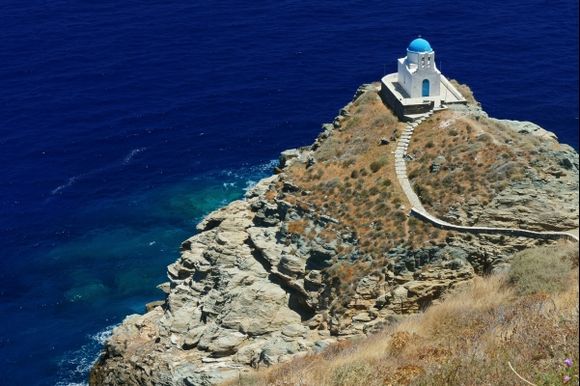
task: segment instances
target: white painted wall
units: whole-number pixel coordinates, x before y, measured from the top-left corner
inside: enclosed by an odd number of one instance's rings
[[[434,51],[427,53],[419,53],[407,51],[407,57],[398,59],[398,82],[411,98],[422,98],[422,84],[425,79],[429,80],[430,84],[430,91],[429,98],[439,99],[441,88],[441,73],[437,68],[435,62],[435,55]]]

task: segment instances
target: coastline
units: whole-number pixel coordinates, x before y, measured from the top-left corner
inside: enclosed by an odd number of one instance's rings
[[[91,384],[172,384],[179,381],[197,385],[216,384],[256,367],[282,362],[307,353],[320,351],[333,342],[368,334],[400,319],[402,313],[417,312],[423,299],[435,299],[447,289],[470,282],[480,268],[468,255],[479,256],[478,250],[509,251],[524,245],[534,245],[536,241],[514,237],[495,247],[496,237],[484,236],[470,247],[456,237],[442,247],[427,249],[435,257],[432,265],[416,279],[400,274],[393,279],[404,284],[392,289],[390,297],[381,300],[383,307],[371,314],[376,300],[372,290],[360,288],[362,303],[346,327],[338,320],[326,319],[318,310],[324,301],[324,284],[320,269],[307,269],[313,256],[326,262],[336,251],[336,245],[315,240],[306,241],[288,234],[289,223],[307,218],[322,227],[341,221],[293,203],[284,198],[272,200],[269,194],[278,184],[283,193],[305,192],[286,179],[286,170],[294,164],[307,165],[313,163],[313,155],[336,130],[342,130],[344,124],[351,116],[350,110],[354,102],[373,89],[367,85],[358,89],[352,101],[343,108],[332,124],[324,124],[322,132],[311,146],[283,151],[275,174],[260,181],[245,196],[209,214],[197,226],[199,233],[183,242],[181,257],[168,267],[168,282],[160,286],[167,296],[165,300],[150,304],[146,315],[129,315],[115,331],[105,347],[105,351],[91,372]],[[347,234],[340,242],[356,250],[357,241]],[[503,251],[495,264],[498,270],[506,260]],[[359,285],[374,286],[370,276],[362,279]],[[396,305],[401,296],[409,299]]]

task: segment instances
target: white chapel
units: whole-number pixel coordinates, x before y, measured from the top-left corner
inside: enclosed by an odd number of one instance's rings
[[[397,72],[384,76],[381,80],[381,96],[384,102],[390,106],[403,120],[412,120],[417,119],[432,110],[443,109],[449,104],[467,102],[450,82],[442,75],[435,62],[435,52],[428,41],[420,37],[413,40],[407,48],[405,57],[397,59]]]

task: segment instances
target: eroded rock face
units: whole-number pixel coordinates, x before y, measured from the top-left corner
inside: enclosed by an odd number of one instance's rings
[[[169,282],[161,286],[168,292],[166,300],[143,315],[131,315],[116,329],[105,347],[105,351],[91,373],[91,385],[215,385],[253,367],[273,364],[313,350],[319,350],[337,339],[373,332],[393,320],[398,314],[414,312],[428,305],[445,290],[472,278],[475,271],[468,261],[469,253],[459,248],[434,248],[424,251],[395,250],[395,260],[407,262],[399,266],[386,267],[380,275],[365,276],[356,285],[356,294],[343,315],[327,315],[324,311],[328,306],[328,285],[321,270],[324,262],[336,255],[336,242],[327,243],[317,238],[309,240],[287,232],[288,222],[300,219],[313,229],[339,220],[298,210],[281,199],[277,205],[262,202],[266,186],[276,182],[277,177],[263,180],[242,200],[234,202],[208,215],[199,225],[200,233],[184,242],[180,258],[167,268]],[[336,235],[351,252],[355,250],[356,238],[350,234]],[[266,216],[263,209],[266,205],[272,207]]]
[[[491,118],[480,108],[461,106],[453,108],[476,118],[483,117],[500,125],[503,129],[517,134],[522,143],[537,143],[532,152],[543,157],[536,156],[524,162],[524,168],[516,162],[502,160],[500,156],[491,167],[492,173],[485,177],[491,181],[502,181],[506,186],[496,193],[489,202],[478,202],[476,198],[465,196],[463,201],[450,208],[448,212],[441,216],[444,220],[463,225],[480,225],[496,227],[510,227],[542,231],[565,231],[579,228],[579,155],[571,146],[558,143],[556,135],[531,122],[524,121],[502,120]],[[439,156],[433,162],[429,170],[435,174],[443,164],[444,156]],[[509,176],[516,169],[522,174],[516,181]]]
[[[401,245],[384,252],[388,263],[350,283],[353,293],[347,300],[337,296],[336,286],[341,284],[330,279],[326,270],[335,264],[368,258],[360,249],[356,233],[341,226],[341,219],[331,217],[316,208],[292,204],[284,192],[307,197],[309,193],[285,178],[284,168],[299,161],[307,166],[316,148],[331,135],[349,113],[348,104],[333,123],[324,125],[324,130],[311,147],[284,152],[276,175],[260,181],[245,197],[209,214],[197,227],[199,233],[182,243],[180,258],[167,268],[168,282],[159,286],[166,295],[164,301],[150,303],[146,314],[129,316],[114,331],[90,376],[90,385],[213,385],[236,377],[239,373],[261,365],[271,365],[311,351],[320,351],[336,340],[376,332],[386,325],[397,321],[402,315],[417,312],[435,302],[446,290],[469,283],[475,275],[504,267],[512,253],[542,241],[522,238],[503,240],[503,236],[482,235],[476,238],[450,237],[442,244],[424,246],[414,249]],[[565,151],[558,155],[563,170],[575,175],[577,192],[578,154]],[[514,185],[497,199],[505,202],[506,212],[518,204],[523,196]],[[524,123],[520,129],[531,135],[551,136],[533,126]],[[486,207],[476,216],[503,216]],[[273,185],[279,186],[282,194],[266,198]],[[456,216],[466,218],[475,214],[458,207]],[[358,90],[355,99],[372,88],[367,85]],[[570,215],[570,225],[577,224],[577,213]],[[556,186],[553,194],[567,194]],[[522,217],[534,215],[522,210]],[[520,207],[530,207],[528,201]],[[434,165],[434,174],[440,165]]]
[[[105,352],[91,373],[91,385],[172,385],[181,384],[204,385],[216,384],[243,371],[261,364],[270,365],[311,350],[317,350],[340,337],[366,333],[401,311],[395,297],[405,304],[404,313],[419,309],[418,300],[427,302],[457,281],[471,278],[474,269],[456,270],[442,271],[436,278],[429,277],[426,270],[414,283],[410,274],[404,296],[387,282],[396,274],[364,277],[357,285],[357,298],[353,307],[355,313],[333,321],[322,316],[319,301],[326,287],[318,265],[312,263],[313,258],[319,263],[336,254],[333,243],[326,243],[319,239],[305,240],[287,232],[287,219],[306,219],[312,228],[338,220],[325,217],[311,218],[309,212],[298,215],[296,209],[282,201],[285,215],[280,216],[280,210],[272,208],[267,218],[259,216],[264,205],[259,203],[264,186],[276,182],[274,177],[263,181],[243,200],[237,201],[209,215],[198,225],[201,232],[183,243],[181,257],[168,267],[169,288],[166,300],[143,315],[131,315],[116,329],[105,347]],[[347,239],[354,240],[351,234]]]
[[[247,200],[236,201],[206,217],[199,225],[200,233],[184,242],[180,259],[168,267],[169,293],[165,302],[144,315],[130,315],[115,331],[105,348],[105,353],[91,374],[91,383],[112,385],[123,384],[147,385],[214,384],[235,374],[241,368],[262,363],[271,364],[312,348],[318,341],[329,339],[328,332],[310,329],[302,322],[313,313],[307,306],[308,291],[304,289],[303,279],[307,256],[292,255],[287,246],[278,243],[279,211],[274,209],[267,217],[266,226],[257,215],[263,206],[259,205],[261,190],[276,178],[263,180],[249,195]]]

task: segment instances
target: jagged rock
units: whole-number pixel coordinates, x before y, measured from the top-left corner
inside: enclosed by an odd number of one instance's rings
[[[430,168],[430,172],[432,173],[436,173],[441,169],[442,165],[446,162],[446,158],[444,156],[440,155],[439,154],[432,162]]]
[[[278,285],[271,283],[265,283],[260,281],[244,288],[235,288],[230,295],[227,310],[223,313],[222,320],[222,326],[240,331],[251,336],[257,336],[280,330],[283,325],[294,322],[300,322],[301,318],[299,314],[288,308],[289,294]]]
[[[266,260],[269,265],[277,266],[280,261],[282,254],[285,249],[284,247],[278,243],[276,238],[279,231],[279,229],[275,227],[262,228],[260,227],[252,227],[247,230],[252,244],[256,249],[260,256]]]
[[[220,244],[226,246],[226,247],[234,245],[238,245],[243,244],[248,237],[247,233],[243,231],[229,231],[225,230],[217,233],[216,237],[216,241]]]
[[[288,181],[284,181],[282,191],[285,192],[295,192],[300,191],[300,188],[292,183]]]
[[[281,331],[282,335],[289,337],[295,338],[296,337],[305,337],[306,334],[308,329],[307,327],[301,324],[295,323],[297,324],[290,324],[283,327]]]
[[[284,151],[280,154],[279,161],[279,168],[282,169],[288,166],[291,162],[291,161],[296,159],[301,156],[301,151],[298,149],[289,149]]]
[[[255,225],[262,226],[273,226],[279,223],[284,214],[280,212],[280,208],[277,204],[264,200],[260,200],[253,201],[252,208],[254,211],[254,221]]]
[[[360,295],[364,299],[369,299],[373,298],[378,289],[379,278],[375,276],[366,276],[360,280],[356,288],[356,293]]]
[[[274,184],[279,180],[279,175],[272,175],[272,176],[264,178],[257,183],[245,193],[245,198],[248,199],[263,196],[271,187]]]
[[[256,367],[259,363],[260,359],[260,355],[265,344],[265,340],[256,339],[253,343],[247,344],[239,348],[239,349],[235,355],[235,362],[252,367]]]
[[[536,124],[528,121],[524,121],[506,120],[492,119],[493,120],[505,124],[505,126],[515,131],[520,134],[527,134],[538,137],[548,140],[557,140],[557,136],[553,133],[544,129]]]
[[[302,288],[302,284],[278,273],[286,281],[274,281],[269,271],[280,262],[284,246],[277,241],[277,227],[256,227],[253,208],[260,197],[254,197],[245,201],[237,201],[209,215],[199,228],[204,231],[183,243],[181,258],[167,268],[171,280],[165,307],[155,307],[144,315],[127,318],[107,344],[105,354],[92,372],[92,384],[178,384],[190,382],[202,382],[194,384],[212,384],[238,366],[234,360],[244,357],[243,361],[253,361],[256,352],[261,352],[261,347],[266,346],[266,362],[273,362],[305,350],[307,346],[277,338],[276,342],[283,342],[279,351],[268,337],[278,334],[288,325],[294,326],[286,329],[286,340],[293,336],[302,337],[307,325],[300,329],[303,317],[297,303],[290,302],[290,297],[304,296],[305,292],[292,292]],[[293,260],[289,254],[281,263],[286,271],[303,272],[305,261]],[[224,357],[221,362],[208,361],[208,354],[213,357]],[[246,346],[254,347],[243,351],[246,355],[235,356],[237,352]],[[152,363],[145,367],[142,363]]]
[[[158,285],[157,284],[157,288],[161,290],[163,293],[168,294],[169,294],[170,290],[170,282],[165,282]]]
[[[539,190],[532,185],[522,186],[514,185],[508,186],[495,196],[486,207],[470,207],[471,216],[478,219],[479,223],[495,226],[504,226],[508,224],[525,229],[540,230],[552,230],[573,229],[578,227],[578,184],[577,177],[567,177],[555,178],[547,181],[543,184],[543,188]],[[569,185],[560,183],[565,178],[575,182]]]
[[[281,259],[278,266],[280,271],[287,274],[292,275],[303,275],[305,271],[305,260],[297,256],[294,255],[284,254]]]
[[[371,316],[366,312],[361,312],[363,313],[359,313],[352,317],[353,322],[368,322],[372,320]]]
[[[323,214],[318,217],[318,219],[321,225],[323,226],[329,223],[339,224],[341,222],[335,218]]]
[[[577,164],[574,163],[575,159],[574,161],[571,156],[570,158],[563,156],[559,159],[559,164],[566,169],[574,169],[572,168],[578,169],[578,168]]]
[[[213,356],[223,356],[230,355],[236,352],[238,347],[248,336],[244,334],[236,331],[216,327],[214,328],[208,328],[201,337],[197,345],[198,348],[202,350],[210,351]]]
[[[165,301],[163,300],[156,300],[158,301],[154,301],[147,303],[145,307],[147,312],[151,311],[152,310],[157,307],[163,306],[165,303]]]
[[[152,303],[145,314],[128,316],[113,332],[91,374],[90,385],[214,385],[231,379],[250,368],[273,364],[310,351],[319,351],[338,340],[372,333],[412,312],[416,312],[430,305],[447,290],[470,283],[475,274],[505,269],[513,252],[534,244],[536,240],[513,238],[507,241],[500,235],[449,235],[445,239],[414,249],[403,243],[385,253],[385,267],[368,264],[372,269],[367,275],[357,272],[349,285],[350,297],[345,302],[332,270],[331,264],[370,263],[372,258],[355,231],[345,225],[347,221],[308,202],[311,193],[290,177],[288,166],[296,162],[311,166],[315,161],[318,147],[338,133],[345,118],[354,111],[349,103],[332,124],[323,125],[323,131],[310,148],[292,149],[281,153],[278,174],[260,181],[239,200],[209,214],[197,226],[199,233],[182,243],[180,258],[167,268],[169,281],[159,286],[167,295],[165,301]],[[459,200],[446,215],[445,220],[460,223],[482,221],[491,224],[514,223],[521,226],[559,229],[578,226],[578,156],[574,150],[556,143],[553,136],[532,124],[500,121],[508,130],[542,139],[540,148],[555,161],[551,165],[533,164],[523,171],[531,182],[510,184],[484,207],[475,195]],[[440,155],[432,162],[432,173],[444,168],[452,171],[462,167],[454,160]],[[498,160],[495,179],[500,181],[515,166]],[[450,106],[465,114],[482,117],[487,115],[475,106]],[[300,221],[306,232],[291,232],[290,221]],[[355,94],[354,100],[376,88],[365,84]],[[397,132],[395,127],[391,139],[381,138],[381,144],[396,140]]]
[[[322,276],[320,272],[320,271],[315,270],[311,270],[307,275],[305,278],[304,283],[304,288],[308,291],[316,291],[322,287]]]
[[[328,123],[325,123],[321,125],[321,127],[323,131],[323,133],[327,133],[331,132],[333,128],[332,124]]]
[[[293,341],[287,341],[280,337],[275,338],[264,345],[260,357],[260,361],[267,365],[271,365],[276,363],[284,359],[284,357],[289,355],[294,354],[300,351],[300,346],[297,342]]]
[[[342,116],[347,117],[351,115],[349,111],[349,110],[352,105],[352,103],[349,103],[343,108],[339,111],[339,115]]]
[[[406,300],[408,295],[408,290],[406,287],[402,286],[398,286],[392,290],[391,295],[395,301],[396,302],[397,301],[401,302]]]
[[[335,343],[335,340],[333,339],[323,339],[325,340],[320,340],[315,342],[313,349],[314,352],[320,352],[327,348],[329,345]]]

